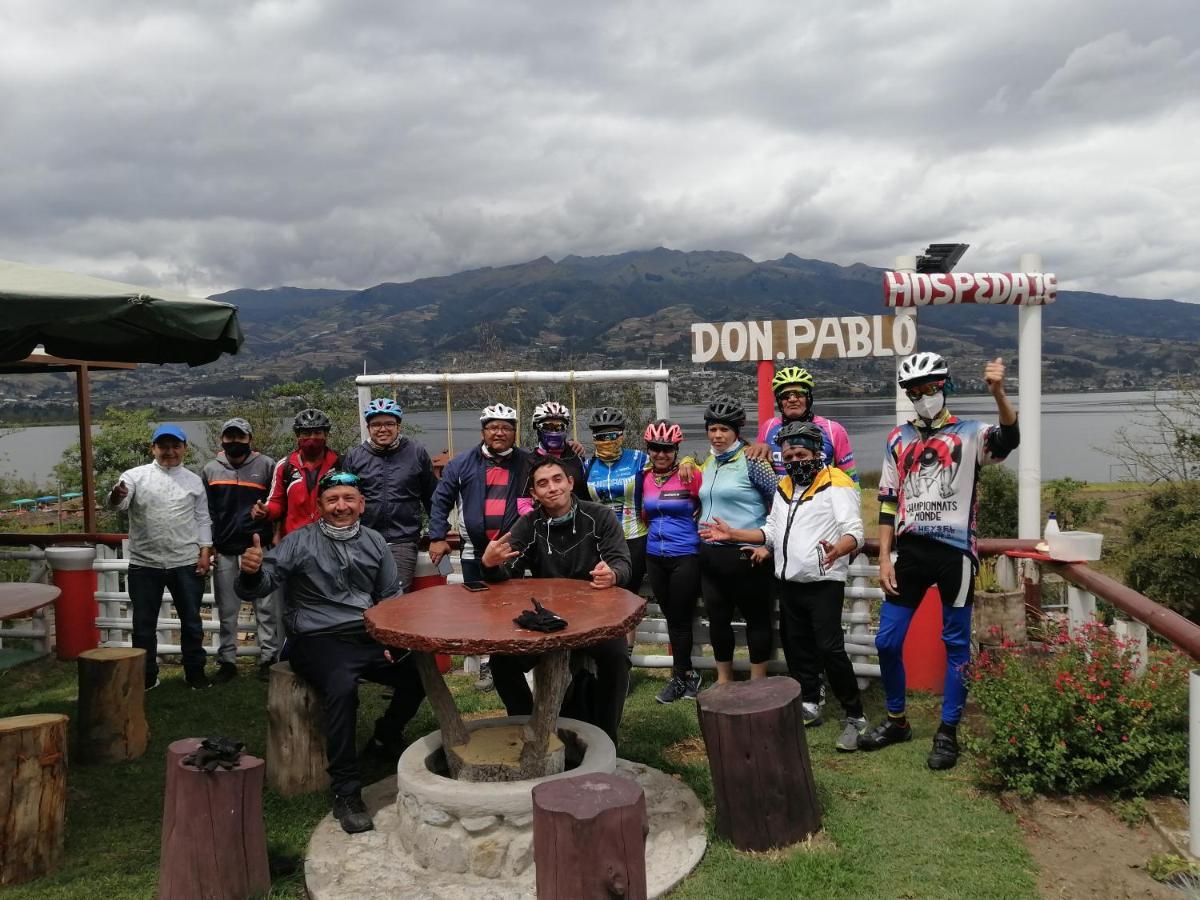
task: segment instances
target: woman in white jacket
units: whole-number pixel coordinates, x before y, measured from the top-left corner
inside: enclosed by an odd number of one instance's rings
[[[762,529],[732,529],[719,518],[701,525],[701,539],[708,541],[739,541],[766,545],[754,551],[754,562],[762,562],[773,553],[776,578],[779,582],[785,655],[791,672],[801,684],[805,725],[821,725],[821,674],[824,670],[834,693],[846,712],[836,747],[847,752],[857,749],[857,737],[868,728],[856,679],[845,646],[841,620],[849,560],[864,540],[858,485],[841,470],[825,464],[821,428],[805,421],[787,423],[776,436],[788,474],[780,481],[768,518]]]

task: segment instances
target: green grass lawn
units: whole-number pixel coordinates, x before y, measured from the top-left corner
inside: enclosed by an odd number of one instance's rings
[[[939,709],[936,698],[918,696],[910,710],[917,736],[914,742],[873,754],[837,754],[832,748],[839,729],[835,721],[808,732],[824,819],[824,832],[810,847],[755,855],[740,854],[711,835],[712,790],[693,703],[681,702],[665,707],[653,701],[666,673],[637,670],[622,729],[621,755],[676,774],[692,787],[710,811],[710,846],[698,869],[670,896],[681,898],[1035,898],[1035,870],[1015,819],[975,785],[975,770],[968,759],[950,773],[931,773],[923,764]],[[11,898],[143,898],[153,896],[157,881],[165,747],[181,737],[223,734],[245,741],[250,751],[261,754],[266,735],[265,686],[249,676],[248,666],[237,681],[199,693],[186,690],[178,667],[164,667],[162,687],[146,695],[152,742],[143,758],[123,765],[70,766],[66,851],[63,865],[48,877],[4,892]],[[272,897],[303,897],[302,859],[308,835],[328,810],[328,797],[319,794],[286,799],[267,791],[264,806],[274,879]],[[0,672],[0,716],[45,712],[75,713],[75,665],[45,660]],[[467,676],[449,679],[464,712],[500,708],[495,694],[475,693]],[[366,686],[358,720],[363,742],[382,706],[379,687]],[[435,729],[426,705],[408,731],[411,738]],[[883,708],[877,688],[867,694],[868,715]],[[364,772],[370,782],[390,774],[381,768]]]

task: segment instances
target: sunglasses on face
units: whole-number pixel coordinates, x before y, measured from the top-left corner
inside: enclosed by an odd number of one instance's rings
[[[790,390],[779,393],[778,398],[782,401],[806,399],[806,394],[799,390]]]
[[[537,429],[544,433],[563,433],[567,430],[565,424],[558,422],[547,422],[540,425]]]
[[[673,444],[659,444],[649,443],[646,445],[648,453],[673,453],[677,452],[677,446]]]
[[[618,439],[622,436],[623,432],[615,431],[613,432],[607,432],[594,434],[592,438],[596,441],[614,441]]]
[[[943,390],[944,382],[930,382],[925,384],[905,389],[905,393],[909,399],[916,399],[931,396]]]

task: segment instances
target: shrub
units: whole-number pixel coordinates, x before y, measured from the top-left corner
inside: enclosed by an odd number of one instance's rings
[[[997,465],[984,467],[980,472],[978,488],[977,533],[980,538],[1013,538],[1017,536],[1018,489],[1016,476],[1004,466]]]
[[[1028,797],[1036,792],[1071,793],[1103,788],[1127,795],[1184,791],[1187,785],[1188,695],[1189,660],[1177,651],[1155,652],[1143,677],[1135,675],[1133,653],[1105,626],[1095,622],[1073,639],[1063,630],[1053,633],[1045,647],[1006,648],[998,652],[981,652],[970,674],[973,697],[986,718],[986,734],[969,736],[968,745],[983,756],[985,770],[1005,787]]]
[[[1097,521],[1107,509],[1107,501],[1101,498],[1087,498],[1081,495],[1088,482],[1067,477],[1050,481],[1045,485],[1044,490],[1048,495],[1048,509],[1056,513],[1061,530],[1075,530],[1083,528]]]
[[[1200,555],[1195,551],[1200,542],[1200,482],[1181,482],[1169,484],[1154,491],[1129,512],[1126,530],[1127,543],[1125,581],[1131,587],[1194,621],[1200,621],[1200,593],[1195,589],[1200,580]]]

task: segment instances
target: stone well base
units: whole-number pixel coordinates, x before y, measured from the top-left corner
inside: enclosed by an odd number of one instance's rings
[[[310,842],[305,867],[306,887],[312,900],[392,900],[399,895],[409,900],[510,900],[536,897],[532,851],[532,824],[519,816],[478,816],[443,820],[414,822],[413,811],[397,800],[396,778],[389,778],[368,787],[363,796],[375,820],[375,831],[347,836],[330,814],[319,824]],[[634,779],[645,790],[649,820],[647,847],[647,878],[650,897],[658,897],[672,888],[698,864],[706,848],[705,812],[696,795],[682,782],[648,766],[617,759],[615,773]],[[404,846],[413,845],[413,827],[442,833],[434,859],[428,858],[428,843],[420,859]]]

